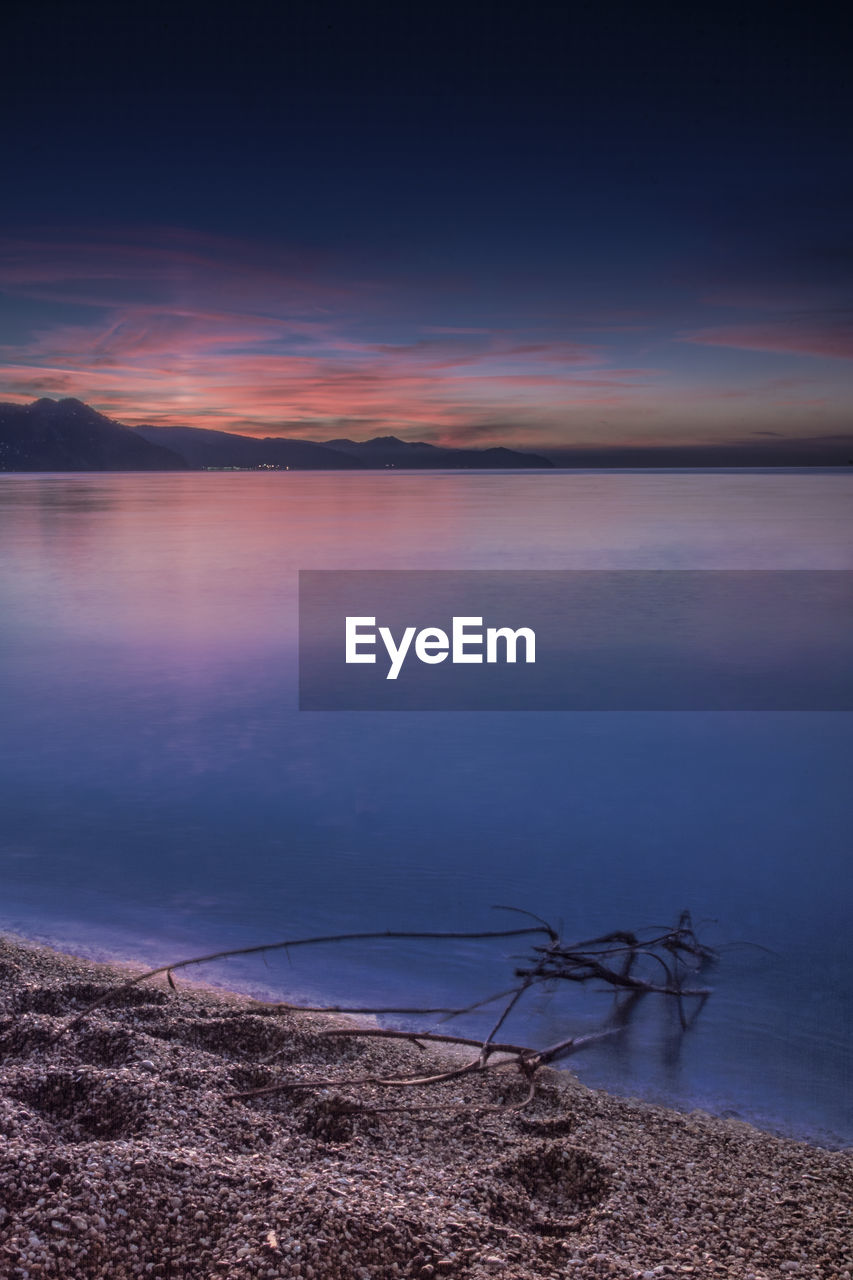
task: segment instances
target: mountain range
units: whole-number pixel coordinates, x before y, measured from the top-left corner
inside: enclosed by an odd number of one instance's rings
[[[438,447],[424,442],[407,442],[392,436],[379,437],[362,442],[340,439],[318,442],[279,437],[259,438],[200,428],[140,426],[135,431],[149,442],[164,446],[182,455],[192,467],[289,467],[293,469],[365,469],[388,468],[421,469],[472,468],[484,469],[529,468],[549,468],[554,465],[545,457],[503,448],[470,449]]]
[[[365,465],[372,467],[403,467],[411,469],[454,468],[487,468],[492,469],[549,468],[554,465],[546,456],[499,447],[479,449],[451,448],[437,446],[424,442],[407,442],[392,436],[384,436],[357,443],[348,439],[335,439],[324,442],[324,446],[360,460]]]
[[[141,471],[223,469],[363,470],[368,469],[518,469],[562,467],[585,469],[629,468],[778,467],[842,466],[853,463],[853,434],[793,437],[766,432],[741,440],[673,445],[566,446],[549,449],[547,456],[498,447],[479,449],[443,447],[386,436],[358,442],[343,437],[324,441],[277,437],[252,437],[213,429],[148,425],[130,429],[78,400],[41,398],[27,405],[0,402],[0,471]]]
[[[383,468],[428,469],[463,468],[552,468],[548,458],[503,448],[471,449],[444,448],[421,442],[409,443],[390,435],[359,443],[346,439],[321,442],[280,437],[257,438],[215,430],[175,426],[129,428],[71,397],[57,401],[45,397],[26,405],[0,403],[0,471],[180,470],[213,468],[353,470]]]

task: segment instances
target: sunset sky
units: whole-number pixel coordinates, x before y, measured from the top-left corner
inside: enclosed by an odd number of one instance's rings
[[[178,424],[321,439],[393,434],[440,443],[538,447],[744,440],[850,434],[853,382],[852,91],[844,32],[818,7],[680,10],[666,5],[352,4],[145,5],[130,19],[116,6],[13,2],[4,37],[0,289],[0,399],[75,396],[128,424]]]

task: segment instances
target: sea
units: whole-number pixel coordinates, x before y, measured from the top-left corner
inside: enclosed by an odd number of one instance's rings
[[[849,470],[373,472],[264,472],[0,474],[0,927],[77,953],[160,964],[226,949],[351,932],[478,932],[523,927],[522,910],[546,918],[568,944],[609,931],[670,928],[685,909],[718,960],[703,979],[713,992],[684,1029],[672,998],[651,994],[641,999],[624,1029],[564,1062],[589,1085],[687,1110],[698,1108],[833,1147],[853,1142],[853,870],[853,713],[846,711],[299,710],[297,588],[300,569],[853,570],[853,474]],[[462,1008],[507,988],[541,938],[383,940],[278,950],[204,964],[185,975],[270,997],[358,1007]],[[609,985],[555,983],[522,999],[501,1035],[534,1048],[612,1024],[616,997]],[[465,1015],[386,1015],[387,1024],[480,1036],[494,1019],[496,1004]],[[611,628],[626,627],[616,602]]]

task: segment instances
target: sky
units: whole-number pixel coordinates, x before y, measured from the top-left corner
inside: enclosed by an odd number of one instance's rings
[[[330,3],[117,5],[11,0],[4,24],[0,149],[0,400],[75,396],[127,424],[184,425],[315,439],[392,435],[444,444],[533,448],[698,445],[850,436],[853,357],[853,83],[846,60],[850,36],[828,6],[489,3],[421,4]]]

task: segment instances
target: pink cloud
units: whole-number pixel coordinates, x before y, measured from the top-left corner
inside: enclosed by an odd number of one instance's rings
[[[847,325],[823,325],[804,322],[790,322],[737,325],[726,325],[698,330],[682,335],[679,340],[695,344],[728,347],[742,350],[848,359],[853,358],[853,328]]]
[[[626,355],[621,334],[641,329],[649,316],[625,311],[530,315],[513,323],[506,314],[474,312],[469,291],[455,297],[444,280],[437,303],[428,281],[352,279],[324,258],[207,237],[140,234],[129,242],[88,238],[72,244],[33,239],[0,245],[0,293],[40,304],[40,323],[0,349],[0,395],[25,400],[44,394],[77,396],[121,421],[205,426],[256,434],[338,435],[397,434],[450,441],[476,429],[483,439],[546,440],[580,430],[580,423],[623,421],[635,435],[638,423],[661,422],[661,431],[694,429],[697,411],[724,422],[788,394],[785,385],[704,387],[679,381],[677,365],[663,371],[651,355]],[[849,332],[802,316],[758,324],[695,328],[680,340],[753,350],[842,356],[852,354]],[[463,323],[430,324],[439,313]],[[822,388],[809,387],[812,400]]]
[[[343,282],[325,261],[255,246],[169,232],[155,240],[8,243],[0,245],[0,288],[15,297],[35,298],[62,321],[44,322],[21,341],[0,348],[4,392],[22,400],[46,393],[77,396],[123,421],[198,424],[268,434],[283,430],[305,434],[341,419],[394,431],[450,430],[473,417],[519,416],[588,402],[619,403],[628,387],[640,390],[653,370],[609,368],[604,350],[537,327],[407,325],[408,340],[382,342],[360,336],[367,328],[400,332],[397,300],[385,286],[369,281]],[[72,324],[58,302],[78,308],[82,319]]]

